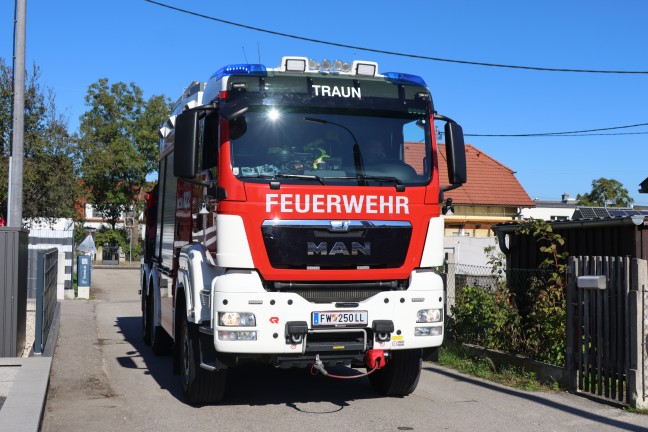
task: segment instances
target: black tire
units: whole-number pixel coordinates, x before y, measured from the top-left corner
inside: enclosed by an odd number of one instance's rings
[[[385,396],[399,397],[411,394],[416,388],[418,384],[420,376],[422,364],[422,352],[419,348],[412,350],[405,350],[391,351],[389,359],[387,363],[384,367],[369,375],[369,379],[375,391]]]
[[[151,345],[151,325],[149,317],[150,316],[149,311],[147,297],[145,287],[144,285],[142,288],[141,300],[142,316],[142,336],[143,340],[146,345]]]
[[[200,367],[199,335],[197,325],[190,323],[184,318],[181,323],[178,341],[180,343],[181,379],[184,396],[187,402],[192,405],[199,405],[213,403],[221,401],[224,397],[227,377],[227,369],[215,371],[209,371]]]
[[[173,342],[171,338],[164,330],[161,326],[154,326],[154,307],[153,294],[152,292],[147,296],[146,303],[147,308],[146,317],[146,327],[145,334],[148,334],[149,345],[151,345],[152,350],[155,355],[163,355],[171,353]]]

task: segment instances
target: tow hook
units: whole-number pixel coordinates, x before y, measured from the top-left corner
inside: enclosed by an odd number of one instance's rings
[[[368,376],[384,366],[385,361],[384,356],[384,350],[372,350],[367,351],[365,359],[367,367],[367,372],[356,375],[348,375],[344,376],[331,374],[327,372],[318,354],[316,354],[315,360],[311,367],[311,374],[316,375],[318,371],[323,375],[330,378],[343,379],[356,379]]]
[[[384,350],[371,349],[366,352],[365,358],[365,362],[368,370],[381,369],[385,365],[385,361]]]
[[[319,354],[316,354],[316,358],[314,364],[313,363],[313,368],[320,372],[321,374],[325,376],[329,374],[328,373],[324,367],[323,363],[319,357]]]

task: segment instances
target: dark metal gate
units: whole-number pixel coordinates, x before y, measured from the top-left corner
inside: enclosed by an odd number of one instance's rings
[[[567,299],[567,368],[569,373],[571,390],[593,396],[634,406],[639,398],[644,399],[643,367],[644,363],[643,334],[643,290],[638,281],[640,264],[645,268],[645,261],[623,257],[571,257],[569,261]]]
[[[57,304],[57,286],[58,264],[58,248],[54,248],[38,252],[37,275],[36,312],[34,352],[38,354],[42,353],[45,347],[54,316],[55,309]]]

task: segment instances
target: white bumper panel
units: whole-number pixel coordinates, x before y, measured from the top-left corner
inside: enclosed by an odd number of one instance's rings
[[[443,322],[428,324],[416,324],[417,311],[424,309],[443,309],[443,283],[441,277],[432,271],[419,269],[411,274],[409,289],[405,291],[387,291],[359,303],[357,308],[336,308],[334,303],[311,303],[294,293],[265,292],[257,273],[252,271],[243,271],[229,272],[213,281],[212,296],[215,350],[226,353],[274,354],[301,354],[304,349],[303,344],[287,344],[285,336],[286,322],[291,321],[305,321],[312,331],[312,313],[327,311],[368,311],[368,329],[374,320],[391,320],[394,324],[394,332],[390,341],[384,342],[373,342],[373,349],[393,350],[434,347],[441,345],[443,338],[443,329],[439,336],[414,336],[414,327],[443,327]],[[218,325],[218,312],[246,312],[256,314],[256,327],[222,327]],[[257,331],[257,341],[223,341],[218,339],[218,330],[237,331]],[[327,329],[334,333],[335,328]],[[368,348],[372,347],[371,340]]]
[[[224,268],[254,268],[253,260],[244,225],[243,220],[239,215],[228,215],[218,214],[216,219],[217,231],[217,245],[216,262],[217,266]]]
[[[444,262],[444,251],[443,247],[444,235],[444,217],[433,217],[429,222],[423,253],[421,259],[420,267],[427,268],[441,266]]]

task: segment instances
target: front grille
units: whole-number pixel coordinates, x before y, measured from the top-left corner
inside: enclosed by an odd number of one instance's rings
[[[271,286],[267,287],[272,291],[287,292],[296,294],[310,302],[315,303],[350,302],[360,302],[386,291],[406,288],[407,281],[369,281],[367,282],[340,282],[333,284],[314,282],[273,282]]]
[[[348,302],[358,302],[363,301],[378,294],[382,291],[378,289],[369,290],[365,289],[334,289],[312,290],[303,289],[301,290],[292,290],[292,292],[302,297],[308,301],[314,303]]]
[[[359,268],[366,269],[398,268],[402,266],[406,257],[412,233],[412,225],[407,221],[306,221],[290,220],[276,221],[272,220],[263,222],[262,231],[265,248],[272,267],[279,269],[355,269]]]

